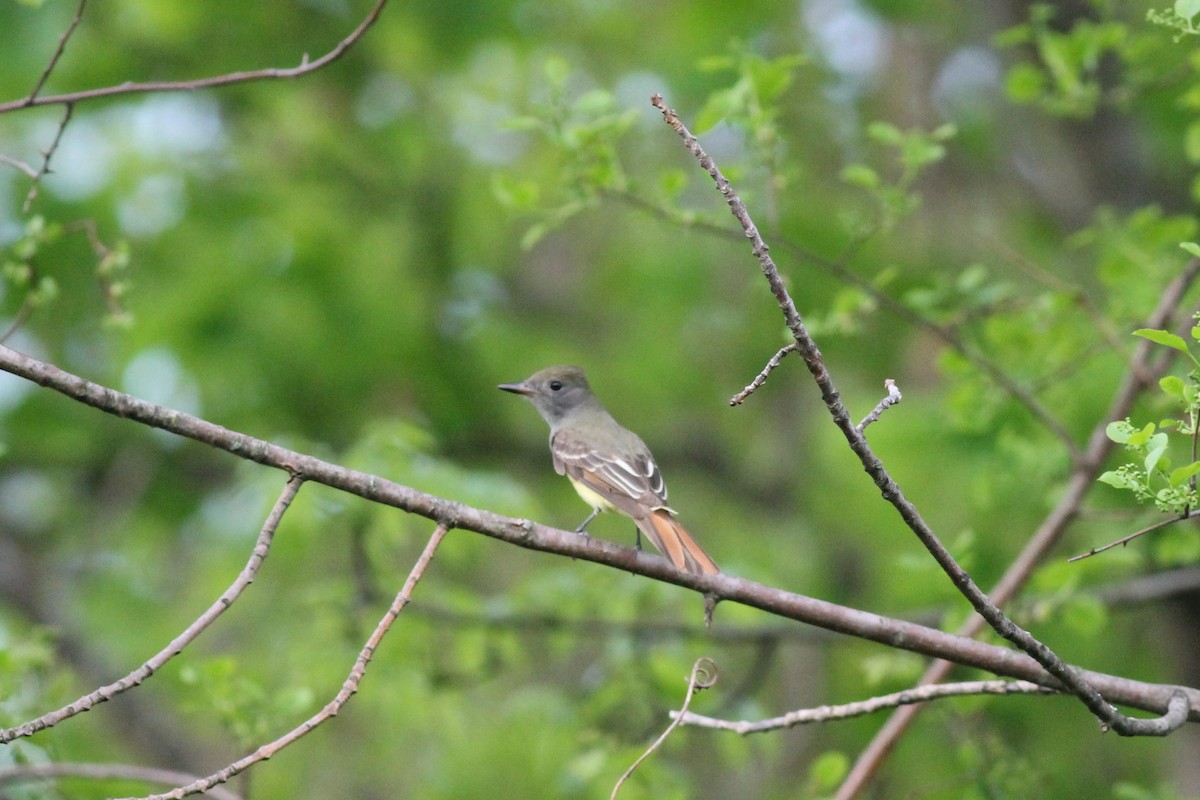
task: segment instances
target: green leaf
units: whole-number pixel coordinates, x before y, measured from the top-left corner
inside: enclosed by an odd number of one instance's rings
[[[1177,335],[1164,330],[1150,329],[1138,329],[1133,332],[1133,335],[1141,337],[1156,343],[1187,353],[1189,352],[1186,342],[1182,338]]]
[[[1147,448],[1147,455],[1145,459],[1144,466],[1147,473],[1151,473],[1163,458],[1166,452],[1169,442],[1167,434],[1161,432],[1152,436]]]
[[[1151,441],[1151,438],[1155,435],[1156,427],[1154,423],[1149,423],[1141,429],[1133,429],[1125,442],[1128,446],[1137,448],[1144,447]]]
[[[877,121],[869,124],[867,129],[867,133],[870,138],[880,143],[898,146],[903,144],[904,140],[904,134],[898,127],[890,123],[881,121]]]
[[[1190,254],[1194,256],[1200,257],[1200,244],[1193,242],[1180,242],[1180,247]]]
[[[840,175],[841,179],[846,183],[864,188],[872,189],[877,188],[880,183],[878,173],[870,167],[864,164],[850,164],[843,168]]]
[[[1180,486],[1187,482],[1191,477],[1200,473],[1200,460],[1184,466],[1179,467],[1171,471],[1169,481],[1172,486]]]
[[[698,114],[693,126],[697,133],[707,131],[722,121],[736,116],[743,105],[745,87],[740,83],[732,87],[712,92],[704,106]]]
[[[1177,376],[1172,375],[1161,378],[1159,384],[1164,393],[1173,398],[1182,400],[1184,396],[1184,390],[1185,384],[1183,380]]]
[[[1178,16],[1189,21],[1200,13],[1200,0],[1177,0],[1174,4],[1174,13]]]
[[[1137,488],[1137,483],[1130,479],[1126,473],[1115,471],[1106,471],[1097,478],[1098,481],[1119,489],[1132,490]]]
[[[1016,65],[1010,69],[1005,81],[1005,89],[1008,96],[1014,103],[1029,103],[1035,101],[1043,93],[1046,83],[1046,76],[1044,72],[1032,64],[1022,63]]]
[[[1112,441],[1119,444],[1127,444],[1132,436],[1136,431],[1128,420],[1119,420],[1109,423],[1106,427],[1106,436]]]

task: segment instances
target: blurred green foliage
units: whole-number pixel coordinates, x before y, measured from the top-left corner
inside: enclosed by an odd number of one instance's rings
[[[648,100],[660,91],[734,183],[768,240],[853,415],[861,419],[896,378],[906,399],[868,430],[873,446],[934,527],[985,588],[1000,575],[1058,497],[1072,461],[1060,438],[978,367],[982,357],[1030,391],[1076,443],[1100,426],[1142,324],[1194,241],[1200,63],[1187,36],[1193,5],[852,2],[394,3],[344,59],[301,80],[81,102],[28,212],[29,176],[0,163],[0,329],[15,328],[6,343],[97,381],[262,438],[489,509],[572,529],[586,511],[550,466],[542,421],[494,387],[552,363],[580,363],[608,407],[653,447],[684,521],[729,573],[886,614],[962,622],[967,608],[870,484],[832,426],[799,360],[787,361],[743,407],[727,404],[787,339],[778,312],[728,208]],[[783,625],[741,607],[720,607],[713,636],[700,626],[700,599],[672,587],[453,531],[374,660],[358,694],[337,718],[234,784],[254,797],[600,798],[667,723],[697,656],[713,657],[723,677],[692,704],[699,712],[753,719],[903,688],[922,667],[916,658]],[[0,725],[16,724],[120,676],[166,644],[225,588],[241,567],[284,476],[111,417],[0,375]],[[307,485],[286,517],[260,577],[222,621],[140,689],[0,752],[0,762],[127,761],[206,774],[306,719],[333,696],[431,530],[427,522]],[[878,797],[1173,797],[1189,790],[1176,770],[1196,734],[1139,742],[1099,736],[1085,711],[1065,698],[993,698],[942,703],[909,732],[877,780]],[[367,2],[169,3],[123,0],[89,5],[44,93],[297,64],[330,49],[368,10]],[[1060,559],[1147,524],[1122,494],[1098,483],[1085,515],[1013,611],[1074,662],[1142,679],[1197,683],[1193,599],[1116,610],[1097,600],[1096,587],[1198,560],[1192,528],[1067,567]],[[682,728],[633,775],[621,798],[828,797],[883,719],[872,717],[748,738]],[[0,3],[0,102],[31,91],[74,12],[75,3]],[[0,153],[38,169],[63,113],[53,106],[0,116]],[[77,781],[25,785],[21,797],[99,797],[138,785]],[[630,545],[632,526],[605,517],[592,533]],[[1147,395],[1138,419],[1178,414],[1169,397]]]

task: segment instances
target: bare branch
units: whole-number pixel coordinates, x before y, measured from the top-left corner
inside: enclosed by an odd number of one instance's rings
[[[8,326],[0,334],[0,345],[7,341],[22,326],[32,313],[35,304],[31,295],[27,294],[24,300]]]
[[[187,81],[128,82],[114,86],[48,96],[31,95],[17,100],[0,103],[0,114],[36,106],[68,104],[100,98],[139,93],[185,91],[217,87],[260,80],[297,78],[320,69],[338,59],[357,42],[376,21],[388,0],[379,0],[355,29],[326,54],[312,61],[305,55],[298,66],[290,68],[269,68],[238,72]]]
[[[642,762],[652,754],[681,723],[688,711],[692,697],[701,690],[714,686],[719,674],[714,662],[707,658],[700,658],[694,664],[690,675],[688,688],[680,711],[671,713],[673,720],[656,740],[641,754],[616,783],[610,796],[610,800],[615,800],[620,788]]]
[[[64,52],[67,43],[79,24],[85,11],[87,0],[80,0],[76,13],[59,40],[56,49],[46,67],[28,97],[32,101],[37,98]]]
[[[1168,709],[1162,716],[1152,719],[1139,719],[1141,731],[1139,735],[1163,737],[1168,735],[1178,729],[1187,721],[1191,706],[1189,699],[1183,692],[1176,692],[1171,698],[1168,705]]]
[[[141,683],[177,655],[230,607],[253,580],[267,556],[278,525],[303,482],[299,477],[292,477],[288,481],[263,525],[248,562],[233,583],[208,609],[162,650],[135,670],[114,683],[101,687],[69,704],[16,727],[0,730],[0,745],[30,735],[84,712]]]
[[[27,163],[11,157],[4,154],[0,154],[0,163],[6,164],[22,172],[30,178],[36,178],[38,175],[38,171]]]
[[[43,153],[43,160],[41,168],[36,172],[23,204],[22,213],[28,213],[34,201],[38,195],[41,179],[50,172],[50,165],[52,157],[57,150],[72,116],[74,107],[74,103],[66,103],[64,114],[59,124],[51,144]]]
[[[854,286],[868,295],[878,304],[897,316],[929,332],[977,368],[994,384],[1019,403],[1062,443],[1074,460],[1078,460],[1081,450],[1070,432],[1041,402],[1030,389],[1018,383],[1000,367],[969,346],[952,327],[940,324],[926,317],[880,289],[869,281],[846,267],[843,263],[854,253],[854,246],[837,260],[828,259],[782,238],[779,245],[798,258],[845,283]],[[609,196],[677,224],[724,238],[731,236],[733,231],[715,224],[682,216],[628,192],[608,192]]]
[[[8,767],[0,769],[0,784],[60,777],[80,777],[98,780],[130,780],[169,785],[176,785],[193,780],[195,776],[178,771],[124,764],[108,764],[61,762],[60,763],[30,764]],[[209,790],[208,796],[217,800],[241,800],[240,795],[220,787]]]
[[[1057,688],[1058,681],[1030,657],[1007,648],[988,644],[903,620],[894,619],[800,595],[727,574],[699,575],[678,570],[662,557],[598,539],[482,510],[404,486],[374,475],[352,470],[220,426],[182,412],[159,406],[94,383],[0,345],[0,370],[17,375],[105,412],[190,438],[256,463],[289,471],[293,475],[465,530],[469,530],[522,547],[602,564],[752,607],[768,613],[898,648]],[[1112,702],[1163,714],[1174,691],[1187,692],[1193,721],[1200,722],[1200,689],[1151,684],[1071,667],[1073,671],[1101,691]]]
[[[1026,681],[991,680],[929,685],[846,704],[797,710],[782,716],[756,722],[723,720],[687,712],[671,714],[683,724],[736,732],[741,735],[774,731],[808,724],[853,718],[904,705],[954,697],[981,695],[1034,694],[1061,694],[1052,689]]]
[[[955,560],[888,472],[860,432],[852,424],[817,346],[807,329],[746,207],[715,163],[704,151],[697,140],[658,94],[651,101],[712,179],[751,242],[752,250],[785,318],[786,323],[834,421],[886,500],[894,506],[906,524],[914,533],[961,593],[996,632],[1031,656],[1074,694],[1100,721],[1122,735],[1139,735],[1150,729],[1140,720],[1122,715],[1093,687],[1046,645],[1018,626],[999,609]]]
[[[1159,353],[1157,363],[1150,363],[1156,349],[1149,340],[1138,340],[1126,374],[1115,392],[1108,410],[1093,429],[1081,459],[1077,460],[1062,497],[1000,579],[989,595],[997,605],[1004,605],[1024,586],[1038,563],[1042,561],[1079,514],[1085,496],[1095,484],[1095,480],[1114,445],[1104,432],[1108,422],[1128,416],[1136,398],[1160,376],[1171,362],[1170,353]],[[905,706],[895,712],[856,761],[836,795],[836,800],[851,800],[858,795],[889,753],[898,739],[920,712],[921,705]],[[1167,329],[1185,294],[1200,274],[1200,259],[1193,258],[1161,294],[1158,304],[1142,328]],[[920,679],[920,684],[940,682],[949,674],[952,665],[944,660],[930,665]],[[982,619],[970,618],[956,632],[964,636],[975,636],[982,627]]]
[[[764,384],[772,371],[779,366],[783,359],[788,353],[797,351],[797,346],[794,342],[783,347],[768,361],[766,366],[749,385],[732,397],[729,402],[731,406],[740,405],[755,391]]]
[[[411,571],[404,585],[360,651],[350,672],[337,694],[321,711],[283,736],[258,748],[252,753],[211,775],[163,794],[150,795],[142,798],[123,798],[120,800],[177,800],[193,794],[206,793],[257,763],[270,758],[323,723],[334,717],[356,692],[375,651],[395,620],[411,600],[412,593],[450,528],[443,523],[439,523]]]
[[[884,384],[888,393],[873,410],[872,412],[855,426],[856,430],[861,433],[867,426],[878,420],[882,413],[889,407],[902,401],[902,395],[894,380],[889,378],[885,380]]]
[[[1200,513],[1196,509],[1179,516],[1170,518],[1148,526],[1107,544],[1091,548],[1087,552],[1073,556],[1067,559],[1068,563],[1079,561],[1116,547],[1126,545],[1131,541],[1144,535],[1186,520]]]

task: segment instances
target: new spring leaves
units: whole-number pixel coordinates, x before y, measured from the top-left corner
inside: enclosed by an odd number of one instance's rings
[[[1161,420],[1157,425],[1152,421],[1139,428],[1128,419],[1110,423],[1105,430],[1109,438],[1137,455],[1138,459],[1101,475],[1098,480],[1117,488],[1132,491],[1139,502],[1151,501],[1163,512],[1184,515],[1197,506],[1196,476],[1200,473],[1200,461],[1196,461],[1197,443],[1197,423],[1200,416],[1200,361],[1182,337],[1164,330],[1139,329],[1134,334],[1160,345],[1180,351],[1190,360],[1192,368],[1185,379],[1175,375],[1164,376],[1159,382],[1162,392],[1175,404],[1183,407],[1181,418]],[[1190,463],[1173,468],[1168,452],[1172,435],[1189,438]],[[1200,324],[1191,328],[1190,335],[1194,341],[1200,342]]]

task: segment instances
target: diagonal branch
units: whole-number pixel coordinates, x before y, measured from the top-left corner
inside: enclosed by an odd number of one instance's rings
[[[865,293],[875,302],[900,318],[929,332],[984,374],[996,386],[1016,401],[1041,423],[1043,427],[1058,439],[1075,461],[1081,454],[1079,446],[1064,424],[1039,400],[1031,389],[1018,383],[999,366],[968,345],[951,326],[944,325],[926,317],[845,266],[851,251],[837,260],[830,259],[792,243],[785,237],[779,240],[780,246],[795,257],[804,261]],[[679,225],[726,239],[734,233],[727,228],[710,222],[681,216],[628,192],[608,192],[610,197]]]
[[[50,145],[43,153],[42,166],[35,172],[29,189],[22,207],[22,213],[28,213],[39,193],[39,185],[42,179],[51,172],[50,163],[61,142],[65,131],[73,116],[74,103],[66,103],[63,116],[58,126],[54,137]]]
[[[652,102],[714,181],[751,243],[752,250],[785,318],[786,323],[835,423],[884,497],[896,510],[961,593],[996,632],[1026,652],[1082,701],[1103,724],[1123,735],[1150,735],[1158,727],[1121,714],[1092,686],[1048,647],[1012,621],[987,596],[951,555],[887,471],[862,434],[852,423],[815,342],[809,334],[776,266],[746,207],[717,166],[674,112],[666,106],[660,95],[654,95]]]
[[[56,49],[28,97],[31,101],[37,98],[52,73],[65,50],[66,45],[81,21],[86,8],[87,0],[80,0],[75,14],[65,31],[59,39]]]
[[[1006,647],[987,644],[927,627],[799,595],[727,574],[699,575],[678,571],[663,558],[597,539],[472,507],[410,488],[374,475],[352,470],[231,430],[177,410],[162,407],[97,384],[0,345],[0,368],[97,409],[201,442],[256,463],[289,471],[295,476],[431,519],[455,528],[469,530],[525,548],[595,562],[755,608],[771,614],[932,657],[943,658],[998,674],[1061,689],[1061,683],[1031,658]],[[1153,684],[1082,670],[1076,672],[1113,702],[1161,714],[1167,712],[1173,694],[1184,691],[1189,707],[1188,720],[1200,723],[1200,689]]]
[[[374,653],[398,616],[410,602],[414,589],[424,574],[449,529],[445,524],[439,523],[411,571],[404,585],[360,651],[350,672],[336,696],[319,712],[303,723],[277,739],[259,747],[255,751],[211,775],[166,793],[151,795],[141,798],[125,798],[121,800],[177,800],[190,795],[200,793],[208,794],[211,790],[255,764],[270,758],[323,723],[334,717],[356,692]]]
[[[1082,457],[1078,460],[1059,501],[997,583],[990,594],[996,605],[1005,605],[1025,585],[1037,564],[1041,562],[1079,514],[1085,496],[1092,488],[1105,460],[1115,445],[1105,434],[1107,422],[1128,416],[1137,397],[1161,375],[1170,363],[1170,356],[1163,353],[1155,364],[1151,361],[1153,354],[1162,350],[1143,338],[1137,344],[1125,376],[1115,392],[1108,410],[1092,431]],[[921,705],[910,705],[897,710],[879,731],[856,761],[836,796],[836,800],[850,800],[858,795],[892,749],[898,739],[921,711]],[[1193,258],[1161,294],[1158,304],[1143,327],[1167,329],[1185,295],[1200,274],[1200,259]],[[919,684],[934,683],[945,679],[953,665],[945,661],[937,661],[930,665],[920,679]],[[975,636],[982,627],[980,618],[970,618],[957,630],[958,635]]]
[[[135,670],[114,683],[103,686],[67,705],[16,727],[0,730],[0,745],[33,734],[92,708],[141,683],[177,655],[230,607],[254,579],[267,556],[277,527],[300,487],[302,480],[294,475],[288,481],[263,525],[248,562],[229,588],[199,617],[163,649]]]
[[[187,81],[126,82],[118,85],[55,95],[41,96],[36,91],[21,99],[0,103],[0,114],[36,106],[69,104],[98,98],[140,93],[196,90],[261,80],[297,78],[322,68],[338,59],[356,43],[377,20],[388,0],[378,0],[373,7],[355,29],[328,52],[319,58],[310,62],[306,54],[298,66],[289,68],[268,68],[238,72]]]

